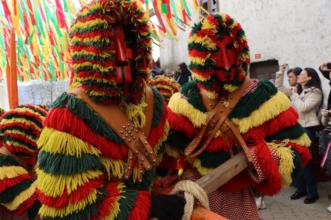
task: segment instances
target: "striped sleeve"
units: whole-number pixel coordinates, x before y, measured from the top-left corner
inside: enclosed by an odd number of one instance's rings
[[[38,197],[42,205],[39,212],[41,218],[50,220],[61,219],[147,219],[149,211],[150,201],[150,196],[149,192],[136,190],[127,188],[125,184],[113,175],[113,170],[106,170],[104,162],[107,159],[98,148],[88,141],[88,138],[84,140],[76,135],[63,131],[54,128],[57,122],[46,119],[48,125],[43,129],[38,142],[38,147],[40,150],[38,157],[37,180],[36,182]],[[48,116],[48,118],[57,118],[65,123],[62,127],[65,128],[74,127],[78,124],[72,124],[73,121],[80,121],[78,117],[72,116],[60,119],[52,114],[60,113],[54,109]],[[82,125],[72,130],[84,129]],[[93,133],[86,133],[86,136],[93,136]],[[61,117],[66,117],[63,113]],[[80,124],[85,124],[81,120]]]
[[[0,154],[0,204],[10,211],[12,211],[19,215],[28,214],[29,219],[33,219],[37,214],[40,204],[38,200],[37,201],[36,189],[33,176],[13,158],[9,156],[4,154]]]

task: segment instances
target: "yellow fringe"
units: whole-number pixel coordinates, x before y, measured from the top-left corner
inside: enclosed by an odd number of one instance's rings
[[[25,113],[23,112],[28,112],[41,118],[42,119],[46,118],[45,117],[41,115],[41,114],[34,111],[29,108],[23,107],[19,107],[21,108],[16,108],[15,110],[16,112],[20,112]],[[24,120],[29,121],[31,120],[25,119],[21,119]]]
[[[43,218],[48,217],[54,217],[52,218],[60,217],[64,217],[76,212],[83,210],[87,205],[95,203],[97,199],[97,190],[93,190],[88,196],[88,197],[84,199],[72,204],[72,203],[67,204],[64,208],[55,208],[44,205],[43,204],[39,211],[39,215]]]
[[[191,64],[192,63],[194,64],[205,65],[206,60],[210,57],[208,56],[203,58],[199,57],[190,57]]]
[[[119,196],[118,197],[114,203],[114,205],[115,206],[111,207],[111,211],[109,215],[104,218],[101,218],[101,220],[112,220],[116,218],[120,211],[120,206],[119,201],[121,198],[125,198],[122,195],[124,187],[124,185],[120,183],[121,184],[118,184],[117,188],[121,195]]]
[[[29,120],[19,118],[5,119],[4,118],[1,120],[1,124],[5,124],[14,123],[12,122],[20,123],[24,124],[28,126],[35,127],[33,128],[40,132],[41,130],[41,128],[39,127],[33,122]]]
[[[12,202],[1,204],[3,205],[8,209],[12,211],[16,210],[20,205],[32,196],[35,192],[36,187],[35,182],[30,186],[30,187],[23,191],[11,201]]]
[[[44,151],[51,153],[63,154],[71,156],[80,157],[84,153],[98,156],[102,153],[100,151],[88,143],[83,141],[80,139],[70,134],[64,132],[58,131],[54,129],[45,127],[42,132],[37,143],[39,148]]]
[[[202,25],[201,29],[206,30],[210,30],[216,33],[217,31],[217,27],[212,23],[208,21],[210,20],[204,19],[202,23]]]
[[[36,182],[38,190],[39,189],[46,195],[50,197],[58,197],[62,195],[64,191],[64,189],[66,189],[69,195],[73,192],[75,191],[81,186],[88,182],[92,179],[94,179],[98,178],[104,174],[100,171],[98,170],[91,170],[78,174],[66,176],[62,175],[58,175],[48,174],[43,171],[39,169],[36,169],[37,173],[38,176]]]
[[[74,23],[72,27],[71,26],[71,30],[84,29],[82,30],[86,29],[90,29],[97,25],[103,24],[106,28],[108,24],[108,22],[104,19],[92,19],[94,20],[84,22],[80,22]]]
[[[77,64],[72,64],[72,67],[75,69],[83,67],[92,67],[92,68],[101,70],[103,72],[108,72],[110,71],[109,67],[106,67],[95,63],[91,61],[91,62],[89,61],[85,61],[85,62]]]
[[[287,97],[286,96],[286,95],[281,92],[277,92],[277,94],[261,105],[258,109],[254,111],[247,117],[240,119],[235,119],[237,118],[232,119],[233,121],[238,127],[241,133],[245,133],[250,129],[254,127],[257,127],[263,124],[267,121],[270,120],[278,115],[282,112],[285,111],[291,107],[291,103]]]
[[[125,164],[123,161],[119,160],[115,160],[108,158],[104,158],[103,156],[100,160],[101,162],[104,166],[106,170],[108,177],[109,180],[113,178],[114,177],[119,179],[123,178],[125,170]]]
[[[72,52],[72,55],[80,55],[78,56],[86,55],[99,56],[105,59],[109,58],[109,56],[115,55],[115,51],[110,51],[104,52],[106,51],[100,51],[100,53],[96,53],[93,51],[88,51],[83,49],[83,50]]]
[[[146,117],[144,111],[144,110],[147,106],[146,102],[144,101],[137,105],[132,104],[128,105],[126,105],[126,114],[131,122],[133,123],[135,127],[142,128],[143,128],[146,122]]]
[[[207,116],[208,115],[196,109],[179,93],[175,93],[171,98],[169,101],[168,105],[171,110],[175,113],[186,117],[192,122],[195,127],[200,127],[206,123]]]
[[[9,146],[14,146],[22,148],[33,154],[34,153],[35,153],[37,149],[34,150],[29,148],[26,146],[20,143],[13,141],[6,141],[6,145]]]
[[[36,142],[36,139],[30,138],[32,137],[23,132],[19,130],[14,129],[16,130],[7,130],[6,129],[5,134],[18,134],[23,136],[27,139],[32,142]],[[32,150],[30,149],[29,149],[30,151]],[[11,140],[10,142],[12,143]]]
[[[76,36],[71,38],[71,42],[73,43],[77,43],[77,42],[79,43],[84,42],[86,43],[93,42],[106,41],[108,44],[110,41],[110,39],[105,37],[104,35],[97,35],[94,37],[89,37],[91,38],[83,37],[84,38],[76,37]]]
[[[77,80],[81,83],[83,83],[85,81],[91,80],[103,83],[105,83],[109,84],[110,80],[103,78],[96,78],[92,76],[88,77],[77,77]],[[115,80],[114,83],[115,85]],[[111,69],[110,67],[109,69]]]
[[[201,165],[201,161],[199,159],[195,159],[193,163],[193,167],[195,167],[199,173],[203,176],[204,175],[206,175],[215,169],[212,169],[206,168]]]
[[[198,43],[205,47],[209,49],[216,49],[217,47],[216,42],[215,42],[210,38],[207,36],[203,36],[203,37],[195,35],[194,35],[189,38],[189,43]]]
[[[305,132],[304,134],[299,137],[299,138],[291,140],[290,141],[296,144],[307,147],[310,147],[311,143],[311,141],[309,137]]]
[[[17,166],[1,166],[0,169],[0,180],[2,180],[8,178],[14,178],[18,176],[28,174],[27,169],[26,171],[23,167]]]
[[[79,16],[82,16],[83,17],[90,13],[90,12],[98,9],[102,6],[100,4],[96,4],[97,2],[95,3],[88,6],[90,7],[86,7],[82,9],[83,10],[79,12]]]
[[[238,86],[235,86],[230,84],[226,84],[225,83],[224,88],[226,91],[233,92],[238,89]]]
[[[282,187],[287,187],[292,183],[292,179],[291,175],[295,166],[294,165],[292,152],[289,147],[286,146],[286,143],[277,144],[275,143],[268,143],[269,148],[275,150],[276,153],[280,160],[279,169],[282,179]]]
[[[196,73],[194,72],[196,71],[192,71],[192,78],[202,82],[204,82],[210,79],[211,75],[207,77],[204,77]]]

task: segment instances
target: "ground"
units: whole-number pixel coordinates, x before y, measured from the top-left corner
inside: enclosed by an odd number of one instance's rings
[[[291,194],[294,193],[295,189],[291,187],[283,190],[279,195],[272,197],[266,197],[265,200],[268,209],[258,211],[262,220],[331,220],[331,213],[328,212],[326,208],[331,202],[328,198],[328,194],[331,194],[331,182],[325,182],[323,183],[319,183],[318,187],[320,198],[316,203],[307,205],[303,203],[304,198],[299,199],[294,201],[290,199]]]

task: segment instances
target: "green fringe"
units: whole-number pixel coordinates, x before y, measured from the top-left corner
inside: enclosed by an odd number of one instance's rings
[[[261,80],[258,84],[256,89],[254,92],[246,94],[238,103],[237,105],[231,113],[229,118],[244,118],[249,116],[252,112],[256,110],[264,103],[277,93],[277,90],[275,86],[270,82],[266,80]]]
[[[41,203],[38,201],[40,200],[36,200],[33,205],[29,208],[27,212],[28,218],[30,220],[34,220],[35,218],[38,214],[38,212],[41,207]]]
[[[20,106],[16,107],[16,109],[20,108],[21,109],[28,109],[36,113],[41,116],[46,116],[45,112],[33,107],[34,106],[24,105],[18,105]]]
[[[56,108],[65,107],[67,102],[70,97],[70,95],[66,92],[62,93],[51,105],[51,108]]]
[[[191,141],[191,139],[190,139],[183,134],[176,131],[171,130],[168,137],[167,142],[169,144],[173,147],[177,149],[183,150],[188,146]]]
[[[158,89],[153,88],[154,100],[153,110],[153,114],[152,127],[155,127],[160,124],[165,110],[163,105],[164,101],[162,95],[156,90]]]
[[[6,114],[2,117],[5,119],[24,119],[30,121],[34,123],[40,128],[44,127],[42,126],[42,122],[37,119],[34,117],[23,115],[23,113],[19,112],[14,112],[10,114]]]
[[[72,46],[79,46],[90,47],[94,47],[100,49],[102,49],[106,47],[109,43],[104,40],[101,41],[89,42],[78,41],[80,42],[71,42]]]
[[[221,151],[210,153],[206,151],[205,151],[197,157],[199,158],[201,162],[201,166],[207,168],[215,168],[217,167],[231,158],[230,153],[222,150]]]
[[[0,167],[5,166],[20,166],[20,165],[14,158],[7,155],[1,154],[0,155]]]
[[[295,149],[291,148],[292,154],[293,156],[294,168],[291,175],[292,179],[292,181],[293,181],[300,176],[302,172],[302,167],[303,169],[301,159],[299,155]]]
[[[39,135],[35,135],[31,132],[30,128],[29,130],[21,127],[19,126],[10,126],[12,127],[7,127],[4,129],[2,130],[11,131],[19,131],[23,133],[27,136],[35,140],[39,137]],[[0,132],[1,134],[1,130]]]
[[[206,112],[207,111],[205,107],[202,102],[202,99],[197,86],[196,81],[193,80],[183,85],[181,92],[185,96],[187,97],[189,103],[193,105],[194,107],[195,108],[202,112]]]
[[[102,201],[105,197],[107,194],[105,188],[100,188],[97,194],[97,198],[96,202],[92,204],[88,204],[83,210],[75,212],[67,216],[63,217],[59,217],[59,216],[54,218],[52,217],[44,217],[43,220],[81,220],[90,219],[97,214],[98,208],[97,210],[97,205],[102,202]]]
[[[31,150],[37,150],[37,147],[32,145],[29,143],[22,140],[18,138],[8,137],[4,137],[4,141],[7,142],[7,141],[9,142],[13,142],[11,141],[17,142],[23,145]]]
[[[100,170],[104,167],[96,156],[92,155],[85,154],[81,155],[78,159],[77,157],[58,154],[52,154],[47,152],[41,151],[38,156],[38,162],[41,169],[47,173],[58,175],[72,175],[80,173],[85,171],[92,170]]]
[[[267,140],[267,142],[271,142],[274,140],[294,139],[296,139],[303,135],[305,132],[301,125],[298,123],[297,125],[287,128],[286,128],[275,134],[266,138]]]
[[[192,28],[191,32],[192,34],[196,33],[201,30],[202,26],[202,22],[198,22],[200,23],[195,23]]]
[[[97,115],[92,109],[81,100],[74,96],[69,96],[68,99],[67,104],[67,108],[73,113],[83,120],[93,131],[105,137],[110,140],[115,142],[116,144],[123,145],[124,143],[120,137],[104,122],[102,118]]]
[[[84,59],[94,61],[92,60],[97,60],[112,59],[115,57],[112,55],[101,56],[97,55],[85,54],[87,55],[81,54],[74,54],[72,57],[73,60],[79,60]]]
[[[114,84],[100,82],[96,80],[85,80],[80,82],[84,85],[91,86],[95,86],[99,88],[108,89],[118,87]]]
[[[99,31],[104,31],[106,28],[104,24],[95,24],[95,25],[90,27],[90,28],[86,29],[88,28],[80,28],[76,27],[75,29],[72,29],[69,35],[70,36],[72,37],[74,34],[75,33],[82,34],[90,32]]]
[[[23,191],[30,187],[33,181],[29,180],[26,180],[14,186],[9,188],[1,193],[0,194],[0,203],[8,203],[11,201]]]
[[[212,50],[206,47],[199,43],[193,42],[191,43],[189,43],[188,46],[189,50],[196,49],[194,50],[203,51],[209,52],[212,51],[217,51],[216,49]]]
[[[137,191],[128,189],[123,193],[121,198],[119,201],[120,207],[120,211],[115,219],[118,220],[127,220],[133,207],[134,207],[137,195]]]
[[[113,74],[113,70],[110,68],[106,71],[104,71],[96,67],[88,66],[82,66],[77,68],[76,67],[75,72],[78,74],[83,71],[84,72],[90,72],[91,74],[92,75],[91,71],[92,72],[95,72],[105,76],[112,74]]]

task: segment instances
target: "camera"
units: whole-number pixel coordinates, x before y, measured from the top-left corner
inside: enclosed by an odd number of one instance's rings
[[[331,70],[331,62],[329,63],[327,63],[327,69]]]

